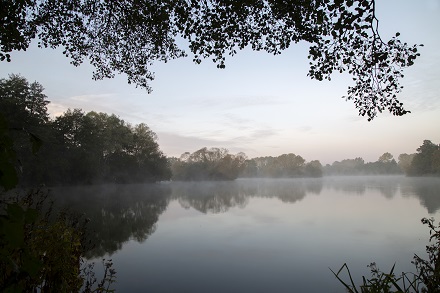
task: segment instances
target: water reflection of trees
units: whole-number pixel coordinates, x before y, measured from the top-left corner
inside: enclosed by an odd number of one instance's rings
[[[368,191],[378,191],[382,195],[387,198],[392,198],[398,193],[399,186],[406,177],[400,176],[333,176],[325,178],[325,184],[326,188],[330,188],[340,192],[351,194],[364,195]]]
[[[308,193],[319,194],[322,188],[322,183],[321,179],[242,179],[232,182],[176,182],[172,183],[173,197],[177,199],[183,208],[187,208],[191,207],[203,213],[220,213],[228,211],[231,207],[238,207],[242,208],[246,206],[250,197],[256,197],[277,198],[284,202],[293,203],[304,198]]]
[[[148,184],[144,185],[108,185],[64,188],[53,189],[53,191],[57,206],[62,207],[67,207],[70,211],[82,214],[90,220],[87,226],[87,239],[90,240],[90,249],[87,254],[87,257],[99,257],[107,253],[111,254],[122,248],[123,243],[131,239],[141,242],[145,241],[155,230],[158,217],[165,211],[169,201],[170,190],[168,186],[156,184]]]
[[[262,197],[273,198],[277,198],[284,202],[289,203],[294,203],[303,199],[309,194],[313,194],[320,195],[322,188],[322,179],[317,179],[306,178],[304,179],[285,179],[267,180],[263,180],[257,184],[258,188],[258,196]]]
[[[420,202],[428,211],[428,213],[432,214],[436,212],[440,209],[440,178],[432,177],[408,177],[404,182],[401,188],[401,192],[403,196],[414,196],[418,198]]]
[[[426,208],[431,215],[440,209],[440,178],[436,177],[415,177],[393,176],[336,176],[334,177],[325,177],[324,182],[326,188],[330,188],[340,192],[351,194],[363,195],[370,191],[377,191],[386,198],[392,198],[398,193],[399,189],[401,194],[406,197],[411,196],[418,198],[422,206]]]
[[[182,207],[187,208],[191,207],[203,213],[222,213],[227,211],[232,207],[245,207],[248,202],[248,196],[254,192],[251,186],[250,189],[245,188],[236,182],[238,181],[231,182],[227,181],[215,182],[202,181],[200,182],[176,182],[172,184],[173,198],[178,200]]]
[[[235,181],[215,182],[173,182],[166,184],[92,186],[63,188],[56,188],[52,190],[56,201],[56,206],[67,207],[72,211],[83,214],[91,220],[88,226],[88,236],[93,246],[88,253],[87,257],[100,257],[107,253],[111,254],[122,248],[123,244],[131,239],[143,242],[155,231],[159,217],[166,209],[170,200],[177,200],[183,208],[192,208],[203,213],[223,213],[234,207],[244,208],[252,198],[274,198],[286,203],[295,203],[304,199],[307,195],[314,194],[319,195],[323,189],[331,189],[351,195],[356,194],[364,195],[373,189],[388,198],[394,197],[400,190],[403,196],[416,196],[429,213],[435,213],[440,207],[440,178],[406,178],[402,176],[375,176],[363,177],[329,177],[321,179],[240,179]]]

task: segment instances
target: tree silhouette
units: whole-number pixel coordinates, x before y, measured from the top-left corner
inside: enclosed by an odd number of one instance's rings
[[[278,55],[292,44],[304,41],[310,44],[309,55],[310,63],[309,76],[316,80],[330,79],[333,72],[347,72],[353,76],[354,84],[348,88],[347,100],[352,100],[361,115],[372,119],[385,109],[398,116],[408,113],[396,97],[402,88],[399,82],[403,68],[413,65],[418,55],[417,45],[411,46],[398,40],[399,33],[389,40],[383,40],[379,33],[374,0],[251,0],[244,1],[226,0],[160,0],[145,1],[139,0],[100,1],[96,0],[64,0],[56,1],[44,0],[6,1],[2,0],[0,12],[0,59],[11,61],[9,53],[15,50],[26,50],[33,39],[38,39],[39,47],[64,48],[64,54],[72,59],[71,63],[78,67],[86,58],[96,69],[93,74],[94,79],[112,78],[116,73],[127,73],[129,83],[134,83],[151,91],[149,82],[155,78],[149,67],[156,61],[166,61],[188,55],[179,45],[177,39],[187,39],[195,64],[206,58],[212,59],[219,68],[224,68],[226,56],[235,54],[246,47]]]

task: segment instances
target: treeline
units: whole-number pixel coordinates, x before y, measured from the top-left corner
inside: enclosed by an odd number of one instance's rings
[[[259,157],[247,160],[244,168],[239,177],[244,177],[248,178],[257,177],[280,178],[309,177],[322,177],[322,165],[317,159],[307,163],[301,156],[290,153],[288,154],[283,154],[277,157],[273,157],[269,156],[265,157]]]
[[[440,174],[440,146],[426,139],[415,154],[400,154],[397,162],[389,152],[385,153],[375,162],[364,163],[363,158],[347,159],[322,166],[318,160],[307,162],[301,156],[290,153],[274,157],[269,156],[247,159],[245,153],[231,154],[225,148],[203,148],[192,153],[186,152],[179,158],[166,158],[160,150],[155,133],[145,124],[131,125],[115,115],[93,112],[86,113],[79,109],[69,110],[55,119],[50,119],[47,110],[48,101],[41,85],[37,82],[29,83],[25,78],[18,75],[11,75],[8,79],[0,79],[0,142],[1,150],[8,151],[8,143],[13,144],[15,165],[20,171],[21,185],[71,185],[101,183],[133,183],[152,182],[172,179],[184,181],[199,180],[233,180],[239,177],[293,178],[298,177],[320,177],[324,175],[360,175],[405,174],[409,176]],[[2,167],[8,165],[3,162],[0,170],[1,180],[13,173]],[[0,161],[11,156],[2,154]]]
[[[17,167],[21,170],[20,179],[20,185],[34,185],[38,184],[55,185],[63,185],[86,184],[105,182],[125,183],[134,182],[150,182],[169,179],[171,175],[167,159],[160,150],[156,140],[156,135],[147,125],[141,124],[133,126],[114,115],[93,112],[85,113],[79,109],[69,110],[62,115],[54,119],[50,119],[47,110],[48,101],[41,85],[36,82],[30,83],[23,77],[16,75],[10,75],[9,79],[0,79],[0,113],[4,121],[2,127],[7,127],[9,133],[12,138],[16,155]]]
[[[378,161],[365,163],[363,159],[359,157],[354,159],[347,159],[340,161],[335,161],[332,165],[328,164],[323,167],[324,175],[373,175],[396,174],[403,174],[411,176],[440,175],[440,145],[432,143],[430,140],[424,140],[423,144],[417,149],[417,153],[409,154],[404,153],[399,155],[397,162],[389,152],[385,153],[379,157]]]
[[[328,164],[323,167],[324,175],[373,175],[398,174],[402,174],[403,173],[402,169],[390,153],[386,152],[378,158],[378,160],[374,162],[369,162],[365,163],[364,159],[360,157],[353,159],[345,159],[341,161],[335,161],[332,165]]]
[[[205,147],[192,153],[187,152],[182,154],[180,158],[169,158],[170,162],[173,180],[189,181],[198,180],[233,180],[237,178],[245,166],[246,155],[243,153],[239,153],[235,155],[229,153],[228,149],[220,148],[211,148],[209,149]]]

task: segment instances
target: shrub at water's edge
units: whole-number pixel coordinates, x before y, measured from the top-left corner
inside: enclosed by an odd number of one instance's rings
[[[0,260],[2,264],[0,268],[0,292],[111,292],[110,287],[115,280],[116,274],[110,261],[104,261],[104,275],[99,284],[92,269],[94,264],[88,264],[83,256],[87,249],[87,242],[85,238],[85,229],[86,221],[80,217],[61,212],[56,215],[52,212],[52,206],[47,199],[47,193],[40,190],[30,190],[26,195],[6,199],[4,193],[0,202]]]

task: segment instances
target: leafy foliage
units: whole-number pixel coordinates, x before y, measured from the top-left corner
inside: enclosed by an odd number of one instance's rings
[[[13,141],[9,133],[9,128],[6,120],[0,112],[0,186],[6,190],[12,189],[14,187],[18,184],[18,178],[17,173],[15,168],[16,154],[15,149],[14,151]]]
[[[86,114],[79,109],[69,110],[54,120],[50,120],[47,111],[47,106],[49,102],[43,92],[43,87],[36,82],[29,84],[25,78],[18,75],[11,75],[8,79],[0,79],[0,114],[1,156],[0,179],[16,184],[18,179],[13,177],[17,170],[21,170],[21,185],[44,184],[86,184],[94,182],[116,182],[120,183],[154,181],[169,179],[171,175],[166,158],[159,149],[156,135],[145,123],[133,126],[116,116],[103,113],[90,112]]]
[[[440,292],[440,226],[436,227],[434,224],[434,219],[423,218],[422,221],[423,224],[428,225],[430,232],[429,242],[434,242],[426,247],[426,251],[428,255],[428,260],[423,259],[417,255],[414,256],[413,264],[415,265],[422,283],[424,284],[425,288],[422,289],[422,292]]]
[[[417,149],[417,153],[414,156],[408,169],[408,175],[414,176],[427,175],[440,174],[440,145],[435,144],[428,140],[424,140],[423,144]]]
[[[53,219],[52,205],[47,206],[47,194],[40,190],[30,190],[26,196],[13,199],[2,199],[0,203],[2,208],[0,219],[0,258],[2,265],[0,269],[0,291],[5,292],[32,292],[36,290],[43,292],[94,292],[109,292],[109,287],[114,280],[115,273],[111,266],[111,262],[107,264],[105,275],[101,282],[95,286],[96,278],[89,278],[94,275],[85,265],[83,255],[87,246],[84,236],[86,222],[80,221],[78,217],[72,216],[62,212]]]
[[[419,54],[417,45],[411,46],[399,40],[399,33],[389,40],[383,40],[378,32],[379,22],[376,16],[375,0],[317,0],[299,1],[258,0],[252,1],[213,0],[205,1],[194,0],[188,1],[134,1],[130,0],[116,1],[80,0],[41,1],[28,0],[24,1],[2,1],[1,19],[3,28],[0,32],[0,59],[10,61],[9,51],[26,50],[33,39],[38,39],[40,47],[62,47],[66,56],[72,59],[71,63],[78,67],[86,58],[95,68],[93,79],[111,78],[118,72],[127,74],[129,83],[134,83],[151,91],[149,82],[155,78],[149,67],[156,61],[166,61],[188,55],[176,42],[181,38],[187,40],[195,63],[207,58],[212,59],[220,69],[225,67],[226,56],[236,54],[238,50],[248,47],[278,55],[293,44],[303,41],[310,43],[309,55],[310,63],[309,77],[317,80],[330,79],[333,72],[347,72],[352,75],[355,85],[348,88],[347,100],[352,100],[361,115],[372,119],[385,109],[396,115],[403,115],[409,112],[403,108],[396,96],[402,89],[399,82],[404,68],[413,65]]]
[[[413,158],[414,158],[415,154],[411,154],[403,153],[404,154],[400,154],[398,158],[398,164],[402,171],[406,173],[407,174],[409,174]]]
[[[307,163],[301,156],[290,153],[288,154],[284,154],[277,157],[258,157],[246,161],[246,166],[241,174],[241,177],[267,177],[271,178],[290,177],[322,177],[322,166],[318,159]]]
[[[353,159],[345,159],[341,161],[336,161],[331,165],[327,164],[324,168],[324,173],[327,175],[372,175],[395,174],[402,174],[403,171],[390,153],[386,152],[379,157],[377,161],[373,162],[369,162],[365,163],[364,159],[360,157]]]
[[[56,118],[53,124],[56,140],[57,151],[51,155],[57,158],[51,169],[56,171],[52,174],[58,174],[62,176],[55,179],[59,182],[71,184],[80,183],[107,182],[123,183],[136,182],[151,182],[170,179],[170,172],[166,158],[159,149],[156,135],[147,125],[142,123],[133,127],[116,116],[103,113],[90,112],[86,114],[79,109],[66,111],[62,116]]]
[[[208,149],[205,147],[191,154],[189,153],[185,153],[178,159],[175,158],[171,159],[171,165],[173,177],[173,180],[182,180],[186,181],[199,180],[232,180],[236,179],[244,166],[244,164],[246,157],[244,153],[239,153],[236,155],[229,154],[228,149],[218,148],[214,148]]]

